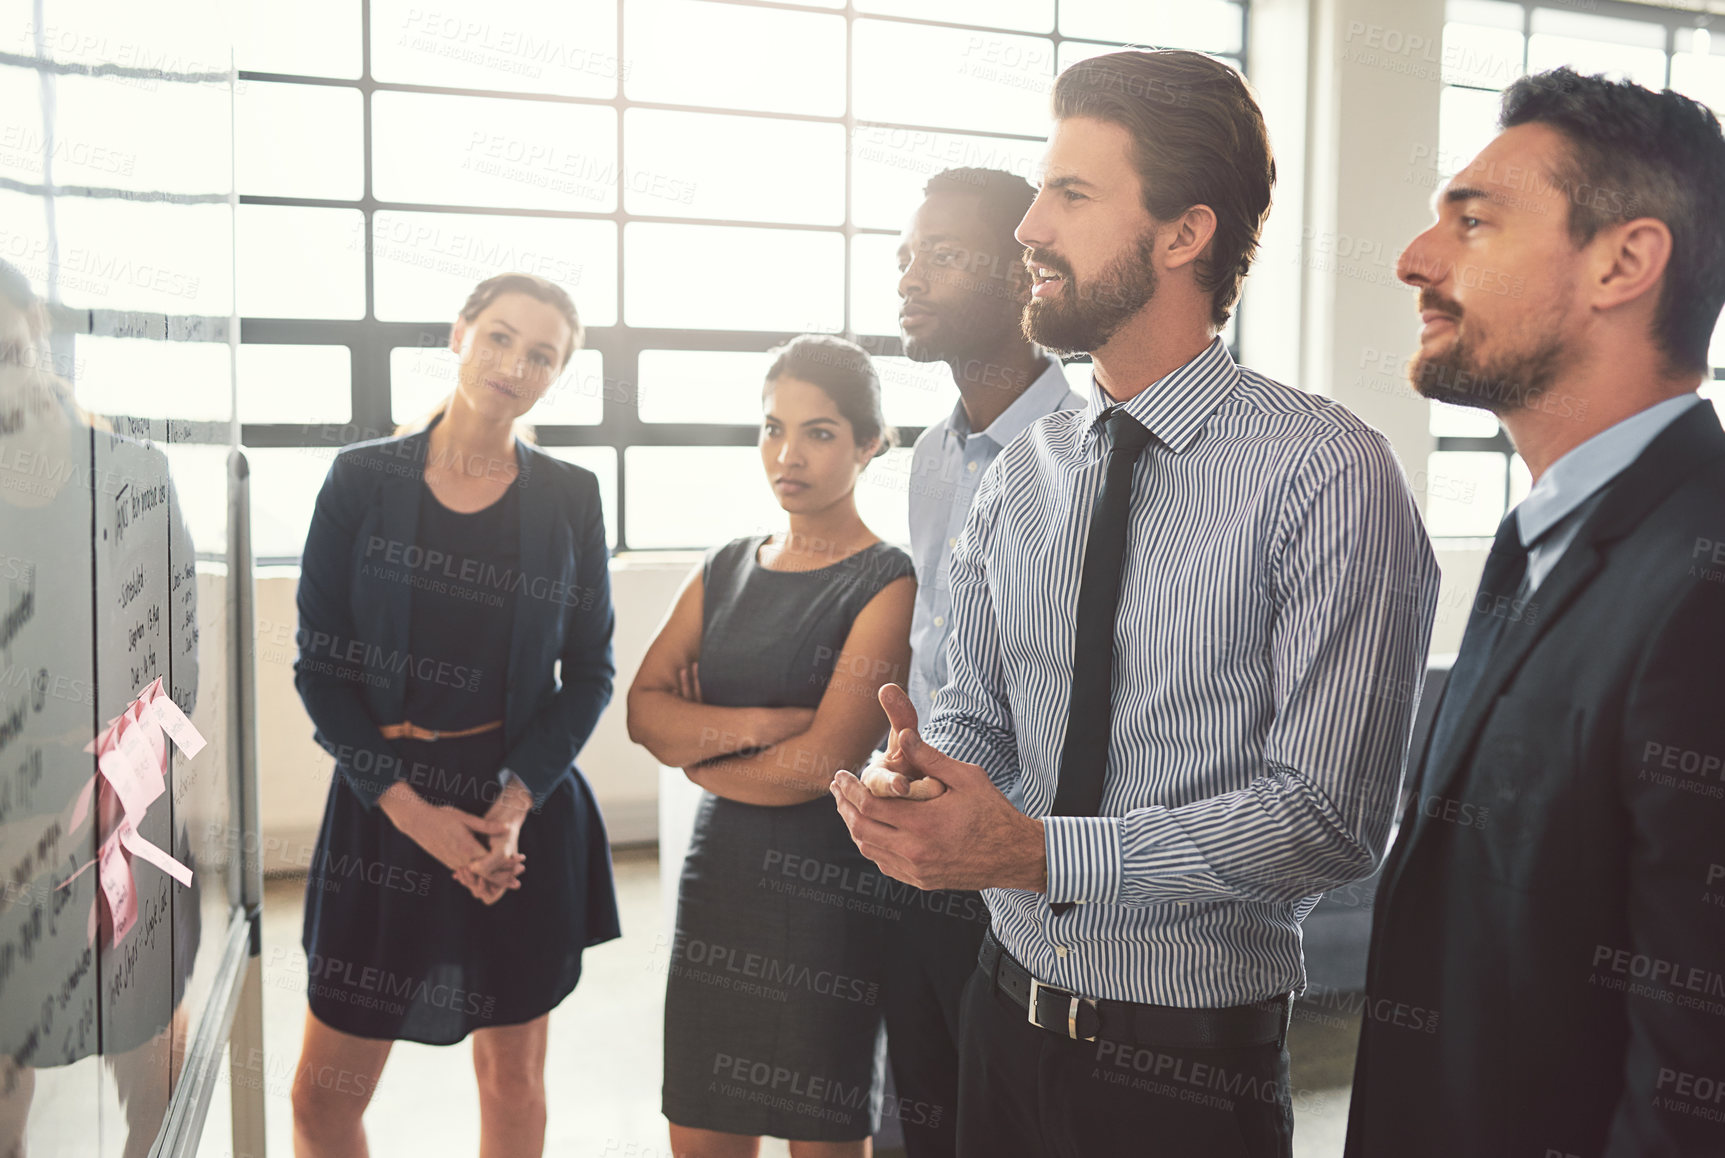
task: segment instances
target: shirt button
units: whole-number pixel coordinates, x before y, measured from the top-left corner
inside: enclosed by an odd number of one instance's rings
[[[933,621],[934,625],[938,627],[944,625],[944,617],[940,616],[936,616]]]
[[[956,537],[949,537],[948,544],[950,549],[956,547]]]
[[[978,463],[972,461],[967,465],[967,469],[972,472],[976,471]]]

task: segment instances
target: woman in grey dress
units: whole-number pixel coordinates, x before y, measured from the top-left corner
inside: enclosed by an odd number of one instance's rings
[[[857,513],[854,491],[860,473],[887,445],[877,379],[865,351],[836,337],[804,335],[776,351],[763,393],[762,464],[790,524],[784,532],[742,538],[710,551],[687,581],[644,659],[627,701],[630,736],[706,789],[682,876],[666,999],[663,1104],[676,1158],[740,1158],[756,1154],[760,1136],[787,1138],[793,1158],[866,1158],[879,1116],[882,1069],[880,983],[882,902],[891,885],[855,848],[826,790],[836,769],[861,767],[887,728],[876,692],[906,668],[914,582],[911,558],[873,535]]]

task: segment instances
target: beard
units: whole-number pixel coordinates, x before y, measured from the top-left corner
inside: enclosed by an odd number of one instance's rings
[[[1023,335],[1044,348],[1064,354],[1092,352],[1104,346],[1122,326],[1153,298],[1158,284],[1153,262],[1154,233],[1146,229],[1129,247],[1092,278],[1079,282],[1064,261],[1032,259],[1034,253],[1026,255],[1026,265],[1042,265],[1063,275],[1064,283],[1056,299],[1032,298],[1022,313]]]
[[[1537,342],[1497,356],[1481,353],[1473,335],[1467,334],[1458,318],[1455,337],[1446,350],[1430,357],[1417,357],[1409,367],[1409,379],[1417,393],[1429,400],[1487,410],[1499,416],[1525,408],[1548,392],[1564,365],[1560,325],[1540,328],[1541,337]]]

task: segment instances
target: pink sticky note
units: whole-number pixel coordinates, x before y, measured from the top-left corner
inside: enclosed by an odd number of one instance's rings
[[[125,816],[136,819],[142,817],[149,804],[163,793],[164,785],[162,777],[148,766],[139,762],[133,751],[123,747],[114,747],[101,754],[98,760],[99,768],[119,799]]]
[[[118,945],[130,931],[137,918],[137,900],[130,866],[126,861],[117,833],[104,842],[99,859],[98,878],[107,903],[112,929],[112,943]]]
[[[175,744],[187,758],[195,757],[206,745],[206,741],[171,697],[159,691],[160,680],[151,687],[157,689],[157,694],[147,701],[147,707],[144,718],[153,721],[169,735]]]
[[[189,886],[192,878],[192,871],[165,851],[145,838],[128,822],[123,822],[119,830],[120,841],[128,851],[156,866],[184,886]]]
[[[130,705],[118,731],[116,745],[130,750],[135,761],[154,770],[157,775],[165,775],[167,764],[167,741],[160,726],[151,716],[144,701],[139,700]]]

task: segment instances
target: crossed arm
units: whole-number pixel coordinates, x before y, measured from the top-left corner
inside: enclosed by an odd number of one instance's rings
[[[700,659],[703,587],[698,567],[685,583],[642,662],[627,699],[629,735],[665,764],[682,767],[691,780],[717,795],[744,803],[774,806],[801,804],[826,792],[835,769],[861,766],[888,724],[876,698],[881,684],[903,679],[909,660],[908,634],[915,587],[909,575],[887,585],[859,613],[836,660],[833,673],[817,708],[723,707],[701,702],[690,674]]]

